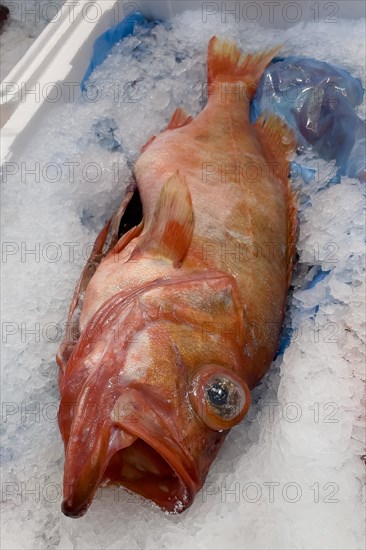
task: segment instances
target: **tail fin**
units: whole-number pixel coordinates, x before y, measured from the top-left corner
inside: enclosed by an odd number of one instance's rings
[[[214,83],[223,82],[227,83],[244,82],[248,91],[247,96],[250,101],[253,98],[260,79],[265,69],[281,48],[281,46],[275,47],[268,51],[258,52],[254,54],[242,54],[234,42],[221,40],[215,36],[209,41],[208,50],[208,89],[210,94],[211,85]]]

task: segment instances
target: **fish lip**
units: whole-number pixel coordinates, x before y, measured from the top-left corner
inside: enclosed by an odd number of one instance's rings
[[[184,445],[172,432],[171,428],[163,418],[157,414],[139,392],[128,389],[124,395],[128,395],[128,400],[135,394],[134,400],[139,406],[139,413],[137,417],[125,419],[112,424],[115,429],[119,429],[127,435],[136,438],[130,445],[109,447],[97,476],[87,487],[86,492],[82,490],[81,477],[73,477],[72,483],[67,483],[66,473],[70,464],[65,463],[64,499],[61,506],[63,514],[71,518],[79,518],[85,514],[92,502],[94,496],[103,479],[109,464],[114,454],[132,445],[136,440],[140,440],[156,451],[177,478],[177,489],[172,496],[171,492],[164,498],[154,498],[154,492],[147,493],[144,489],[143,479],[140,492],[138,486],[131,488],[126,481],[116,480],[117,484],[154,502],[161,508],[171,513],[181,513],[191,505],[202,485],[195,461]],[[150,414],[149,422],[146,421],[148,410]],[[156,478],[156,487],[160,479]]]
[[[150,438],[145,432],[141,433],[138,429],[130,431],[130,435],[134,435],[159,453],[159,454],[165,461],[176,475],[179,480],[179,492],[176,492],[174,500],[162,502],[160,499],[158,501],[151,497],[144,496],[150,500],[154,501],[159,507],[171,513],[180,513],[187,509],[192,503],[201,486],[198,480],[198,477],[190,475],[179,459],[174,456],[169,450],[157,442],[152,435]],[[73,493],[63,500],[61,507],[62,513],[66,516],[75,519],[84,516],[92,502],[93,497],[108,466],[109,461],[106,461],[105,465],[101,473],[100,478],[91,489],[89,497],[83,502],[78,505]],[[121,482],[120,486],[125,486]],[[133,492],[138,493],[135,489]]]
[[[72,502],[70,502],[70,499],[64,499],[61,505],[61,510],[64,515],[70,518],[75,519],[79,518],[85,515],[86,512],[89,506],[89,503],[84,504],[82,507],[77,507],[73,506]]]
[[[141,391],[129,388],[123,396],[128,402],[132,397],[136,405],[136,415],[128,415],[117,423],[128,434],[134,436],[156,451],[172,470],[179,481],[179,493],[175,494],[176,499],[163,502],[150,496],[142,495],[158,504],[160,508],[173,513],[181,513],[191,505],[202,484],[195,460],[182,441],[173,426],[168,423],[148,402],[148,398],[143,396]]]
[[[193,458],[182,447],[170,434],[171,441],[181,448],[180,452],[175,454],[168,446],[164,445],[152,435],[147,432],[129,427],[123,429],[144,442],[157,452],[173,471],[179,480],[179,492],[176,492],[174,500],[166,500],[164,503],[160,500],[155,499],[151,497],[144,497],[153,501],[161,508],[171,513],[180,513],[187,509],[192,503],[201,486]]]

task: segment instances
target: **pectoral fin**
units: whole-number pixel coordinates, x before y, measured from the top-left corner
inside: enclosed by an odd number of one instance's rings
[[[145,231],[136,253],[146,252],[172,261],[175,267],[180,265],[189,248],[192,238],[194,226],[194,216],[191,197],[187,184],[183,178],[177,174],[170,177],[163,186],[157,203],[153,217]]]

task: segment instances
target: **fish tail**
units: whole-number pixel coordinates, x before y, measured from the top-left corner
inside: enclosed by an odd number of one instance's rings
[[[209,95],[215,93],[215,88],[214,84],[219,82],[232,83],[241,82],[245,83],[247,90],[247,96],[250,101],[253,98],[260,79],[265,69],[282,47],[278,46],[266,51],[255,53],[242,54],[234,42],[222,40],[215,36],[209,41],[208,50],[208,91]]]

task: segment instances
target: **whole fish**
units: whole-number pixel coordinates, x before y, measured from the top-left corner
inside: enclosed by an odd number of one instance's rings
[[[118,484],[151,500],[169,512],[181,512],[190,505],[203,484],[210,467],[230,429],[241,421],[250,406],[250,390],[259,382],[268,369],[276,351],[285,309],[286,297],[292,270],[297,228],[295,202],[288,182],[289,164],[287,157],[296,149],[293,134],[276,115],[262,116],[253,126],[249,120],[249,105],[263,72],[279,49],[242,56],[235,44],[212,37],[208,47],[208,103],[201,113],[194,119],[178,108],[164,132],[148,140],[134,169],[142,208],[141,221],[137,190],[130,186],[119,210],[99,236],[76,289],[68,317],[68,334],[58,353],[60,394],[59,424],[65,448],[63,513],[74,518],[84,515],[99,485]]]

